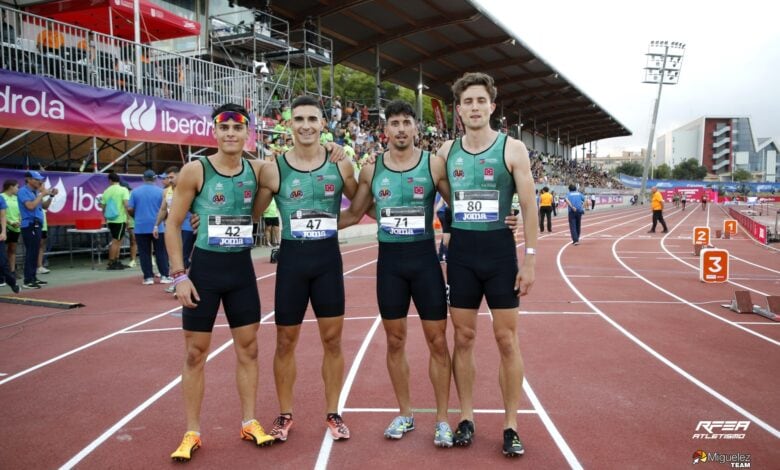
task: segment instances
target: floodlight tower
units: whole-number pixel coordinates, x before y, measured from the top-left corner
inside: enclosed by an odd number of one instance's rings
[[[653,143],[662,88],[663,84],[674,85],[678,83],[684,54],[685,44],[680,42],[658,41],[651,41],[646,55],[647,59],[643,83],[658,84],[658,89],[649,136],[643,171],[640,193],[640,198],[644,202],[646,189],[648,173],[652,156]]]

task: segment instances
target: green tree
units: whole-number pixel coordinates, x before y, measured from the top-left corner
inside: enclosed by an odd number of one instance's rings
[[[732,177],[733,181],[751,181],[752,179],[752,174],[748,171],[744,169],[738,169],[733,172]]]
[[[672,169],[665,163],[655,168],[653,177],[655,179],[666,180],[671,179],[672,175]]]
[[[346,101],[353,100],[366,105],[370,108],[374,108],[375,98],[375,76],[340,65],[335,65],[334,70],[334,94],[342,98],[342,106],[346,105]],[[416,92],[388,82],[382,82],[380,86],[383,103],[396,99],[402,99],[410,103],[416,111]],[[296,70],[292,76],[293,97],[301,94],[306,90],[311,94],[317,94],[316,70],[310,70],[305,75],[303,70]],[[423,96],[423,119],[428,122],[435,122],[430,97]],[[322,79],[322,94],[327,97],[330,93],[330,68],[323,68],[321,73]],[[446,118],[446,104],[442,103],[443,110]]]
[[[637,162],[633,162],[632,161],[622,163],[614,169],[617,174],[624,174],[637,177],[641,177],[643,172],[643,166]]]
[[[702,180],[707,175],[707,171],[705,167],[699,164],[697,160],[693,158],[689,158],[676,165],[672,172],[674,179],[683,180]]]

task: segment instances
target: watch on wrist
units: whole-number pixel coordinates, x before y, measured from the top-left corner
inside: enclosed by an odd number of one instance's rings
[[[536,249],[534,248],[526,248],[525,250],[525,254],[528,255],[535,255],[536,253]]]

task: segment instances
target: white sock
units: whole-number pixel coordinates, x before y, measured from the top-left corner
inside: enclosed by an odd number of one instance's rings
[[[246,426],[250,424],[254,419],[250,419],[252,420],[244,421],[242,422],[242,426]]]

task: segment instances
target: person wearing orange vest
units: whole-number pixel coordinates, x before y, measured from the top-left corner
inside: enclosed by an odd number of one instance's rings
[[[547,186],[543,187],[539,196],[539,224],[540,232],[544,232],[544,221],[546,216],[547,222],[547,231],[551,233],[552,232],[551,221],[553,209],[552,205],[553,203],[553,197]]]
[[[657,223],[660,222],[663,227],[662,233],[667,233],[668,230],[663,217],[663,206],[664,204],[662,195],[655,186],[651,188],[651,198],[652,220],[652,229],[647,233],[655,233]]]

